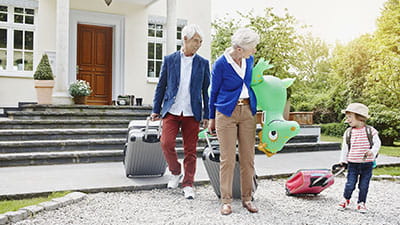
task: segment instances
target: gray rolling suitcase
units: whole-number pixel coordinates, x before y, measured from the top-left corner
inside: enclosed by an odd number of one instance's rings
[[[206,136],[207,144],[203,152],[202,159],[208,175],[210,179],[210,182],[218,198],[221,198],[220,185],[220,154],[219,147],[218,143],[211,143],[207,134]],[[234,175],[232,189],[232,197],[236,199],[241,199],[240,180],[240,171],[239,156],[236,152],[236,161],[234,171]],[[253,195],[257,188],[258,184],[257,185],[256,174],[253,177]]]
[[[131,177],[144,176],[163,176],[167,166],[160,144],[161,121],[152,122],[148,117],[146,121],[138,121],[134,120],[130,122],[128,130],[127,142],[124,151],[124,162],[126,177],[133,176]]]

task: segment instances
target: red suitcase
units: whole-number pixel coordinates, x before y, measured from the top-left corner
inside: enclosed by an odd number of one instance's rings
[[[286,195],[301,195],[312,194],[316,195],[323,191],[334,183],[334,176],[329,169],[303,169],[298,171],[289,178],[286,183]]]

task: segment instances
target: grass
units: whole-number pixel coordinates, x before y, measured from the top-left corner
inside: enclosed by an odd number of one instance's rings
[[[381,146],[381,148],[379,152],[380,154],[389,156],[400,157],[400,142],[394,142],[395,146]],[[375,168],[373,171],[373,175],[385,175],[400,176],[400,167],[378,167],[380,168]],[[338,137],[329,136],[323,135],[321,135],[321,141],[334,142],[342,142],[342,138]]]
[[[400,142],[394,142],[395,146],[381,146],[381,148],[379,152],[379,154],[381,154],[389,156],[400,157]],[[322,135],[321,135],[321,141],[333,142],[337,142],[341,143],[343,138],[330,136]]]
[[[373,171],[373,175],[387,175],[396,176],[400,176],[400,167],[378,167],[380,168],[375,168]]]
[[[27,199],[15,200],[8,200],[0,201],[0,214],[11,211],[16,211],[24,207],[38,204],[44,202],[49,201],[54,198],[57,198],[62,197],[70,193],[71,192],[55,192],[45,197],[40,197]]]

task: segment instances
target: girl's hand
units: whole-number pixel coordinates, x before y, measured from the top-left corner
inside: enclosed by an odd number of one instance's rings
[[[363,160],[364,158],[364,160],[368,158],[373,157],[373,152],[370,150],[368,150],[364,155]]]

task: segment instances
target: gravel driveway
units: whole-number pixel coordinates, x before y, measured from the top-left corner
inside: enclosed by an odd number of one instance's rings
[[[87,199],[75,204],[57,210],[43,212],[32,218],[16,223],[20,225],[36,224],[49,225],[53,224],[62,225],[72,224],[81,225],[89,225],[111,224],[115,225],[132,224],[250,224],[324,224],[375,224],[400,224],[400,181],[371,181],[367,204],[368,214],[361,214],[356,212],[354,203],[358,194],[357,190],[353,194],[351,209],[342,212],[337,209],[338,202],[342,199],[342,195],[345,179],[341,177],[335,179],[335,183],[330,187],[317,196],[297,197],[289,197],[285,195],[284,186],[285,180],[260,180],[258,189],[255,195],[255,202],[261,212],[255,214],[251,214],[241,207],[240,200],[235,200],[233,204],[233,213],[228,216],[221,216],[219,212],[219,202],[210,185],[196,187],[196,197],[193,201],[184,199],[180,189],[172,190],[163,189],[159,190],[113,193],[104,193],[90,194]]]

